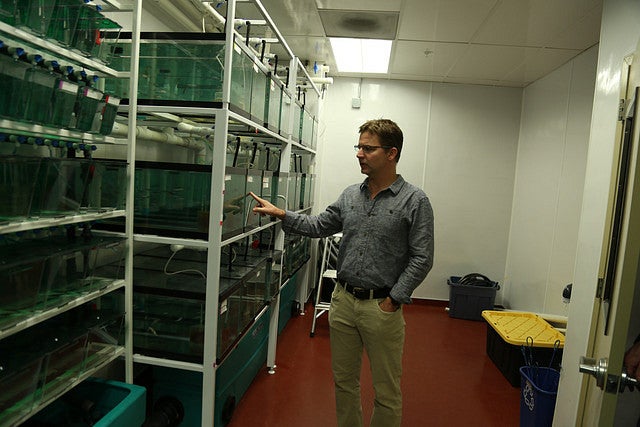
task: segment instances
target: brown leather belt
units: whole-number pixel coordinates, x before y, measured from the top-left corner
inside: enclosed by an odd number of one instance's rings
[[[362,300],[375,299],[386,298],[390,293],[390,289],[388,288],[369,289],[358,287],[354,287],[345,282],[340,281],[339,283],[342,285],[345,290],[351,294],[356,298]]]

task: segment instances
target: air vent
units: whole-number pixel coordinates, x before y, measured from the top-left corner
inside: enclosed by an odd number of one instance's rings
[[[320,17],[327,37],[335,37],[364,38],[393,40],[396,36],[399,13],[393,12],[349,11],[339,10],[319,10]]]

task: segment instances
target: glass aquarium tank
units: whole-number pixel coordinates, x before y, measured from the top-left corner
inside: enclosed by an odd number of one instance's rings
[[[282,103],[282,95],[283,89],[282,84],[272,78],[270,78],[268,82],[269,87],[267,115],[267,128],[272,131],[278,133],[280,132],[280,126]]]
[[[164,162],[154,162],[136,161],[134,213],[134,229],[136,233],[151,234],[172,237],[204,239],[208,238],[209,228],[212,166]],[[228,239],[242,232],[245,224],[246,213],[245,206],[247,196],[246,187],[246,168],[226,168],[222,230],[223,239]],[[121,230],[125,223],[120,219],[112,219],[100,222],[100,228],[112,230]]]
[[[299,190],[301,185],[301,174],[296,172],[290,172],[288,178],[287,205],[287,209],[293,211],[299,210],[300,194]]]
[[[58,227],[52,230],[33,232],[28,236],[8,235],[4,240],[12,243],[0,246],[0,282],[5,284],[4,290],[0,295],[0,330],[9,327],[41,311],[58,307],[78,297],[102,288],[114,282],[118,277],[117,272],[98,271],[100,266],[107,264],[124,266],[125,239],[116,237],[92,236],[71,227]]]
[[[228,239],[243,232],[248,219],[247,211],[247,207],[250,203],[247,188],[247,169],[236,167],[227,167],[225,171],[225,182],[223,208],[222,239]]]
[[[251,95],[250,116],[253,121],[259,124],[267,125],[267,108],[269,100],[268,97],[270,92],[269,87],[270,76],[263,71],[258,65],[254,65],[253,70]]]
[[[309,147],[313,147],[313,131],[314,125],[313,127],[314,117],[306,110],[302,110],[303,118],[302,128],[301,143]]]
[[[134,228],[137,232],[169,236],[201,238],[208,234],[209,222],[209,211],[211,187],[211,166],[161,162],[146,162],[140,161],[136,163],[135,184],[134,219]]]
[[[30,413],[35,406],[71,387],[83,373],[96,366],[103,355],[112,356],[121,343],[123,319],[123,311],[102,310],[98,300],[80,306],[10,336],[0,341],[0,386],[4,392],[0,395],[0,424],[5,425],[13,425],[22,417]]]
[[[207,250],[184,249],[174,252],[167,244],[134,255],[134,346],[138,352],[152,356],[176,358],[201,364],[204,346],[204,330],[206,287],[206,268]],[[264,276],[256,263],[243,263],[248,257],[237,243],[223,246],[220,273],[218,333],[218,345],[217,356],[219,361],[232,348],[255,315],[256,305],[253,278]],[[264,268],[267,257],[263,256],[257,263]]]
[[[33,157],[11,156],[2,156],[0,159],[0,200],[4,201],[0,205],[0,222],[19,221],[27,219],[31,211],[31,205],[37,182],[33,177],[38,176],[42,161],[41,158]]]
[[[211,107],[222,101],[222,77],[224,66],[224,35],[213,33],[154,32],[141,34],[139,65],[138,100],[139,105],[166,105]],[[131,33],[121,33],[117,40],[105,39],[103,43],[109,66],[119,71],[130,71],[131,51]],[[117,94],[129,99],[127,79],[106,79],[105,92]],[[250,96],[250,83],[247,88]]]
[[[287,136],[290,130],[289,128],[291,121],[290,113],[291,103],[294,102],[292,97],[287,88],[283,86],[281,107],[280,114],[280,126],[279,133],[283,136]]]
[[[293,120],[292,135],[292,139],[297,142],[301,142],[303,125],[302,118],[303,109],[301,104],[296,100],[294,100],[293,107]]]
[[[263,175],[261,170],[255,169],[248,169],[246,176],[246,193],[252,192],[258,196],[261,196],[263,185]],[[260,226],[260,215],[253,212],[252,210],[256,205],[255,200],[251,197],[247,197],[245,205],[245,213],[244,211],[245,219],[244,230],[245,232],[256,228]]]
[[[254,72],[254,64],[252,59],[236,44],[234,44],[234,53],[232,57],[231,87],[230,100],[230,109],[235,112],[249,118],[250,113],[252,97],[251,89],[253,84]]]
[[[72,215],[85,212],[97,212],[124,208],[127,181],[126,174],[127,163],[123,161],[73,158],[42,158],[42,163],[37,173],[34,177],[36,183],[29,216],[36,217],[53,217],[65,215]]]

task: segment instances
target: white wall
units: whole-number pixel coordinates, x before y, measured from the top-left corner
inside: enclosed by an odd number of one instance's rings
[[[569,307],[562,302],[562,290],[573,278],[578,228],[584,181],[597,56],[597,48],[594,47],[524,90],[512,217],[507,266],[505,274],[504,304],[509,307],[530,311],[566,315]]]
[[[320,179],[316,206],[321,210],[335,200],[345,186],[365,179],[360,173],[352,146],[357,143],[359,125],[368,119],[384,117],[395,120],[403,130],[406,143],[397,169],[407,180],[424,189],[431,200],[435,216],[435,260],[433,270],[414,294],[414,298],[449,299],[449,291],[446,281],[449,276],[479,271],[501,282],[504,270],[510,219],[521,100],[521,89],[400,81],[336,78],[324,101],[318,158]],[[359,92],[362,99],[362,108],[351,109],[351,101]]]

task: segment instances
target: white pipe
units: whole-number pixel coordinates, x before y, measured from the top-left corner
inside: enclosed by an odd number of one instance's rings
[[[234,21],[234,25],[237,26],[242,26],[247,24],[248,23],[252,25],[261,25],[259,26],[267,25],[267,22],[264,20],[254,20],[250,19],[248,20],[240,18],[236,18]]]
[[[206,146],[202,141],[192,138],[182,137],[169,133],[152,130],[146,127],[136,126],[136,138],[139,140],[164,143],[189,148],[200,151],[205,150]],[[124,137],[128,135],[128,131],[129,129],[127,125],[115,122],[112,131],[111,136],[118,137]]]
[[[317,85],[320,85],[325,84],[329,85],[333,84],[333,78],[331,77],[312,77],[311,76],[310,81]],[[307,87],[311,86],[307,80],[303,78],[298,78],[298,84]]]
[[[191,135],[197,135],[205,137],[208,137],[214,134],[214,129],[209,127],[202,127],[196,126],[183,122],[178,122],[177,129],[182,132],[188,133]]]
[[[250,37],[249,39],[249,43],[261,44],[263,40],[267,43],[279,43],[280,41],[276,38],[270,38]],[[243,42],[246,42],[246,37],[242,36],[243,35],[238,35],[238,39]]]
[[[225,24],[226,18],[213,8],[209,2],[203,2],[202,4],[209,13],[221,24]],[[252,25],[265,25],[267,24],[266,20],[257,20],[237,18],[233,21],[235,26],[237,25],[242,26],[248,23]]]
[[[333,78],[331,77],[311,77],[310,80],[315,83],[318,84],[333,84]]]

